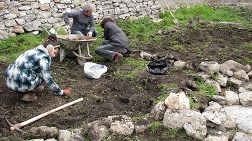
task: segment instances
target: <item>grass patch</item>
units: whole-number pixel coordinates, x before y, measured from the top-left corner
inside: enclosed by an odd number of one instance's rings
[[[252,44],[246,44],[242,46],[250,52],[252,52]]]
[[[168,129],[162,133],[161,137],[164,138],[173,138],[177,137],[185,139],[188,141],[190,141],[194,140],[193,137],[190,136],[186,134],[185,130],[183,129],[176,129],[178,130],[174,129]]]
[[[138,86],[133,86],[132,90],[133,89],[135,91],[142,91],[140,92],[144,91],[144,88],[141,86],[136,85]]]
[[[212,74],[210,78],[213,80],[217,81],[217,74],[215,73],[213,74]]]
[[[211,98],[218,93],[217,92],[211,85],[210,85],[202,81],[198,81],[197,83],[199,87],[199,92],[195,92],[192,94],[202,96],[206,96],[210,98]]]
[[[132,71],[127,70],[126,71],[124,67],[120,68],[117,68],[119,69],[115,72],[115,76],[119,77],[120,78],[126,78],[132,80],[134,80],[138,74],[142,71],[146,69],[146,67],[147,61],[141,60],[137,60],[133,58],[124,58],[124,64],[125,64],[132,68],[133,67],[135,68],[131,70]]]
[[[161,101],[165,101],[165,100],[169,95],[172,90],[178,88],[178,85],[176,84],[168,84],[170,85],[166,84],[160,84],[156,87],[161,91],[161,95],[157,98],[153,100],[153,105],[155,105],[159,102]]]
[[[18,56],[27,50],[28,50],[37,46],[43,43],[45,38],[46,37],[42,34],[37,35],[29,34],[24,34],[14,37],[10,37],[6,39],[1,41],[0,44],[0,60],[4,61],[5,62],[10,63],[14,61]],[[6,55],[7,54],[9,55]]]
[[[189,97],[189,100],[191,109],[199,109],[200,107],[200,103],[196,101],[191,97]]]
[[[133,117],[132,120],[135,121],[136,121],[149,118],[151,115],[149,112],[148,114],[142,115],[144,116]]]
[[[188,140],[193,140],[193,138],[187,135],[184,129],[172,129],[166,128],[164,127],[162,122],[158,121],[154,122],[153,122],[148,130],[149,130],[152,135],[153,133],[153,138],[157,138],[156,139],[161,137],[162,139],[177,138],[175,137],[182,138]],[[161,136],[158,134],[159,133],[161,134]],[[163,132],[160,133],[160,131],[161,131]]]
[[[60,35],[65,35],[69,34],[68,31],[67,31],[63,28],[58,28],[56,32]]]
[[[139,44],[146,44],[150,42],[160,43],[162,38],[156,34],[160,30],[169,29],[175,26],[173,22],[173,19],[168,11],[160,12],[160,16],[163,20],[160,22],[155,22],[147,17],[140,18],[136,20],[117,20],[116,22],[118,26],[122,28],[122,29],[130,40],[130,48],[141,49],[141,45],[140,47]],[[217,22],[221,21],[234,22],[239,22],[246,27],[252,27],[251,18],[251,12],[244,8],[240,8],[216,7],[212,7],[205,5],[198,5],[188,8],[182,8],[174,12],[175,17],[179,19],[180,24],[187,24],[189,20],[197,18],[207,21],[213,21]],[[10,63],[18,56],[25,51],[38,45],[44,43],[45,33],[41,35],[25,34],[19,35],[16,37],[11,37],[7,39],[0,42],[0,60]],[[98,62],[103,61],[103,58],[95,54],[95,47],[101,46],[101,42],[103,39],[103,28],[98,24],[96,24],[96,29],[99,34],[96,41],[93,42],[90,46],[90,51],[93,56],[93,61]],[[185,47],[181,46],[179,43],[172,43],[172,48],[176,50],[180,50],[184,51]],[[63,28],[60,28],[56,31],[60,34],[68,34]],[[251,49],[251,45],[247,45],[246,48]],[[9,56],[5,56],[6,53]]]
[[[251,22],[249,18],[248,19],[246,14],[245,17],[242,13],[247,9],[238,8],[234,9],[235,8],[225,7],[212,7],[205,5],[198,5],[188,8],[182,8],[176,11],[175,16],[176,17],[178,18],[180,22],[185,24],[189,20],[197,18],[200,19],[207,21],[218,22],[224,22],[222,21],[229,22],[236,22],[240,23],[244,26],[246,27],[250,27],[252,26]]]
[[[162,126],[163,128],[163,123],[159,121],[155,121],[157,122],[153,122],[149,128],[150,133],[153,134],[157,133],[160,129]]]
[[[140,18],[137,20],[118,20],[117,23],[123,30],[127,36],[131,39],[137,39],[138,41],[145,42],[145,43],[150,41],[148,40],[151,38],[150,35],[157,32],[160,28],[159,29],[160,25],[159,23],[155,23],[154,21],[147,17],[142,17],[144,18]]]

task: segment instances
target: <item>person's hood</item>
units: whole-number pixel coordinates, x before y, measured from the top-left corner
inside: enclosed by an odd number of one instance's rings
[[[43,45],[40,45],[35,48],[33,49],[38,50],[45,53],[45,54],[49,56],[49,52],[48,51]]]
[[[51,62],[51,58],[48,51],[43,45],[40,45],[35,48],[33,49],[35,50],[39,50],[39,51],[44,53],[45,55],[49,60],[49,62]]]

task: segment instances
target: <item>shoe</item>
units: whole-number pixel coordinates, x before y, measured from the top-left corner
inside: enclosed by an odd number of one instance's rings
[[[120,53],[116,52],[114,57],[114,61],[112,62],[116,63],[120,61],[123,57],[124,56]]]
[[[37,96],[33,93],[29,93],[25,94],[22,98],[23,101],[30,102],[37,100]]]
[[[43,91],[45,87],[41,85],[42,86],[37,87],[35,90],[35,92],[42,92]]]

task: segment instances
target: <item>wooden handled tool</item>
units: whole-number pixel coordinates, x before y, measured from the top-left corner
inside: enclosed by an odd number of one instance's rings
[[[44,113],[30,119],[21,123],[19,123],[14,125],[12,124],[6,119],[7,123],[11,126],[10,129],[11,130],[16,130],[24,133],[26,133],[19,128],[23,128],[22,127],[29,124],[35,121],[48,115],[55,112],[60,110],[64,108],[72,105],[78,102],[83,101],[83,98],[79,98],[81,99],[78,99],[69,103],[68,103],[56,108]]]

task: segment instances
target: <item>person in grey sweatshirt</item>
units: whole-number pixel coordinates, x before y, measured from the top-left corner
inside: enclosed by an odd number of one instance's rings
[[[107,59],[116,63],[122,59],[123,55],[124,54],[128,52],[129,45],[127,36],[125,34],[120,27],[117,26],[115,22],[111,17],[107,17],[102,20],[100,24],[103,29],[104,27],[104,39],[102,42],[102,46],[96,48],[95,52],[100,56],[101,56],[106,59]]]
[[[71,34],[81,34],[86,36],[95,37],[96,37],[98,33],[95,28],[94,17],[92,13],[93,12],[93,8],[91,4],[88,3],[83,6],[83,10],[81,10],[70,12],[65,12],[63,15],[64,21],[66,25],[66,29],[69,29],[70,27],[70,25],[69,18],[73,18],[73,21],[71,29]],[[88,29],[88,27],[89,25],[90,29]]]

